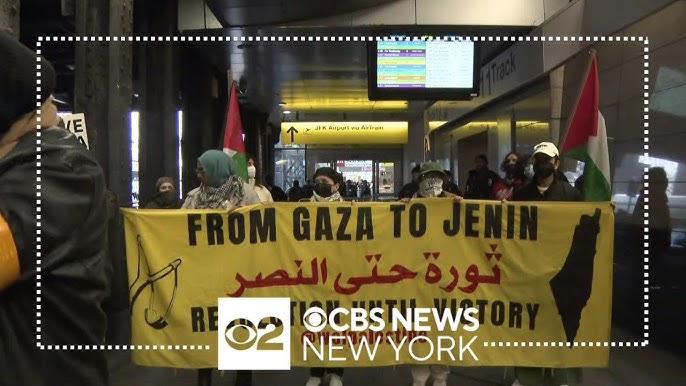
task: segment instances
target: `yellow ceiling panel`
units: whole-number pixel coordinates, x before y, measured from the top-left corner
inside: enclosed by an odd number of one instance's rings
[[[283,108],[291,111],[304,110],[392,110],[405,110],[408,105],[407,101],[368,101],[367,84],[364,79],[334,79],[304,78],[283,82],[280,94],[281,100],[287,104]]]

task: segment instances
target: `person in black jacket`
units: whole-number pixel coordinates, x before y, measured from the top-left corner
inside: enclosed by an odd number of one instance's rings
[[[55,126],[58,122],[57,111],[51,99],[56,80],[55,70],[48,62],[7,34],[0,32],[0,385],[14,386],[73,385],[104,386],[108,384],[108,371],[105,352],[93,347],[104,343],[107,320],[102,305],[109,293],[107,246],[107,212],[105,198],[106,185],[103,171],[90,151],[70,132]],[[41,65],[40,121],[36,109],[36,64]],[[63,345],[88,345],[91,349],[61,349]],[[40,308],[37,308],[37,282],[40,277]],[[60,350],[40,349],[37,343],[44,346],[59,346]],[[37,184],[40,184],[40,213],[37,206]],[[37,309],[40,313],[40,324],[37,323]],[[37,161],[41,162],[39,175]],[[38,136],[37,125],[42,127]]]
[[[549,142],[542,142],[534,147],[533,160],[534,177],[514,193],[513,201],[582,201],[580,192],[569,184],[565,178],[561,177],[562,173],[558,170],[560,165],[559,152],[556,146]]]
[[[475,169],[469,171],[465,189],[465,198],[474,199],[490,199],[494,184],[500,179],[500,176],[496,173],[488,168],[488,160],[485,154],[480,154],[475,157]]]
[[[411,171],[411,175],[412,179],[409,183],[404,185],[401,189],[398,195],[398,199],[412,198],[416,194],[419,189],[420,173],[420,169],[421,165],[417,164]]]
[[[536,145],[532,156],[534,173],[533,178],[518,189],[514,194],[513,201],[582,201],[580,192],[566,181],[561,179],[559,170],[560,162],[558,149],[553,143],[543,142]],[[512,386],[525,386],[535,384],[551,384],[559,382],[556,384],[573,385],[581,382],[582,368],[558,368],[554,369],[531,367],[515,367],[515,381]]]

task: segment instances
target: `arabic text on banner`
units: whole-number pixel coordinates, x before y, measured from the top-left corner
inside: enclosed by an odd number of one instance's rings
[[[317,339],[336,332],[328,330],[312,334],[302,323],[303,312],[314,305],[329,310],[336,307],[398,309],[424,307],[442,310],[472,307],[478,309],[479,328],[471,333],[462,329],[453,333],[466,341],[476,337],[472,347],[479,360],[467,355],[458,363],[443,355],[443,359],[429,361],[457,366],[488,366],[603,367],[608,365],[609,346],[559,346],[566,342],[608,342],[610,334],[614,216],[610,203],[503,203],[490,201],[436,199],[397,203],[271,203],[239,208],[232,212],[193,210],[124,210],[131,302],[133,345],[210,345],[210,350],[148,350],[132,352],[136,364],[185,368],[215,367],[217,363],[218,303],[219,297],[278,297],[291,299],[291,366],[381,366],[415,362],[403,352],[399,357],[388,342],[381,343],[373,361],[363,358],[332,363],[322,362],[312,355],[303,361],[303,337]],[[346,332],[353,341],[378,335],[397,341],[418,333],[400,328],[393,332],[387,322],[385,331]],[[530,342],[560,342],[554,348],[541,345],[528,346]],[[509,346],[485,347],[484,342],[512,342]],[[340,355],[352,358],[345,348]]]

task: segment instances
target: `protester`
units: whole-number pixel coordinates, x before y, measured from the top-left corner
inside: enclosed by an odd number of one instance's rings
[[[145,209],[179,209],[182,205],[179,195],[174,185],[174,181],[168,177],[162,177],[157,180],[156,185],[157,192],[153,197],[151,201],[146,204]]]
[[[549,142],[543,142],[536,145],[532,156],[534,173],[533,179],[516,191],[513,197],[515,201],[581,201],[581,196],[578,190],[565,181],[560,179],[558,170],[560,165],[559,152],[556,146]],[[515,367],[515,380],[512,386],[524,386],[544,384],[561,385],[573,385],[580,384],[582,380],[582,368],[557,368]]]
[[[235,173],[236,166],[232,158],[222,151],[218,150],[208,150],[199,157],[197,164],[197,175],[202,184],[189,192],[182,208],[187,209],[232,209],[238,206],[248,205],[260,202],[259,196],[252,187]]]
[[[260,198],[251,186],[241,178],[235,174],[236,166],[232,158],[222,151],[216,150],[208,150],[199,157],[197,164],[197,176],[202,184],[189,193],[182,207],[184,209],[233,209],[239,206],[254,204],[260,202]],[[198,386],[210,386],[212,378],[212,368],[207,368],[198,370]],[[252,375],[251,371],[237,371],[236,386],[247,386],[251,384]]]
[[[482,154],[476,156],[474,161],[475,165],[475,169],[469,171],[465,191],[465,198],[474,199],[489,199],[494,185],[500,178],[498,174],[488,168],[488,160],[486,156]]]
[[[247,173],[248,171],[249,184],[252,186],[259,197],[261,202],[275,202],[270,191],[266,186],[262,184],[262,180],[260,171],[256,167],[254,158],[249,156],[248,161]]]
[[[426,162],[420,168],[418,181],[418,191],[411,197],[416,198],[423,198],[444,197],[456,199],[462,199],[462,197],[444,190],[443,188],[446,175],[444,170],[436,162]]]
[[[315,201],[319,202],[328,201],[343,201],[339,190],[343,184],[343,177],[331,167],[323,167],[316,170],[313,178],[315,183],[310,201]]]
[[[443,184],[446,177],[445,171],[437,163],[431,162],[422,164],[419,173],[419,188],[412,198],[451,198],[456,201],[462,200],[462,197],[443,190]],[[412,386],[425,386],[430,374],[433,378],[433,386],[446,386],[448,377],[450,370],[447,365],[413,365],[411,368],[412,380]],[[403,201],[407,202],[411,199],[404,199]]]
[[[418,164],[411,170],[412,181],[402,187],[399,193],[398,197],[399,199],[410,198],[418,191],[419,187],[420,165]]]
[[[38,348],[38,343],[43,346],[81,345],[93,347],[104,343],[107,320],[102,305],[110,290],[107,251],[107,215],[104,172],[88,149],[70,132],[55,126],[59,121],[52,97],[56,80],[55,72],[51,64],[7,34],[0,31],[0,358],[0,383],[16,385],[77,385],[104,386],[108,384],[107,362],[104,350],[50,350]],[[36,64],[40,64],[40,114],[36,110]],[[40,274],[41,287],[39,308],[41,329],[36,340],[37,311],[37,281]],[[37,158],[40,162],[40,212],[37,212]],[[41,125],[40,134],[35,130]]]
[[[491,198],[498,200],[511,200],[513,196],[514,191],[520,187],[525,180],[524,170],[524,166],[521,162],[519,154],[514,151],[507,154],[501,165],[501,170],[506,173],[504,177],[495,182],[492,192]]]
[[[453,182],[452,175],[450,171],[448,170],[444,170],[445,178],[444,177],[443,191],[444,191],[460,196],[463,194],[456,183]]]
[[[556,146],[549,142],[543,142],[536,145],[532,156],[533,162],[534,176],[532,180],[524,185],[514,193],[513,199],[519,201],[581,201],[581,197],[580,192],[560,177],[559,167],[560,165],[559,152]]]
[[[314,187],[314,191],[310,201],[315,202],[330,202],[343,201],[339,190],[343,185],[343,177],[332,168],[328,167],[323,167],[316,170],[313,179],[315,183]],[[321,386],[324,376],[329,375],[328,386],[343,386],[342,379],[344,372],[344,368],[334,368],[314,367],[310,369],[310,376],[305,386]]]

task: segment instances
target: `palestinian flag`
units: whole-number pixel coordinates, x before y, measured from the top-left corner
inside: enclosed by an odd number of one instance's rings
[[[593,50],[590,66],[582,86],[581,92],[568,127],[566,137],[561,148],[562,154],[567,157],[584,162],[583,186],[582,194],[584,201],[610,201],[611,197],[610,172],[609,157],[605,121],[599,110],[599,86],[596,54]]]
[[[243,131],[237,94],[235,85],[232,81],[231,85],[230,96],[228,103],[223,144],[223,151],[233,158],[236,166],[235,174],[247,182],[248,181],[247,168],[247,163],[245,147],[243,139]]]

